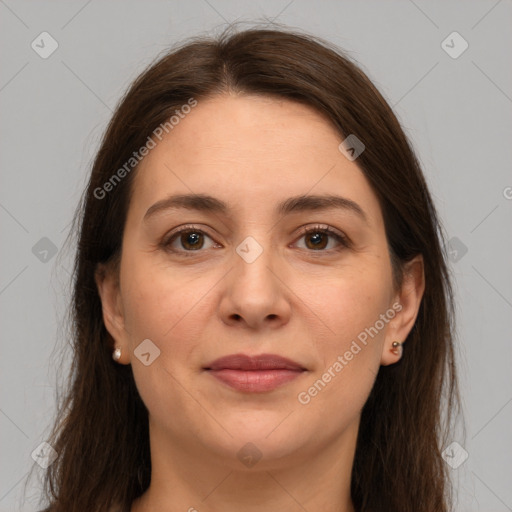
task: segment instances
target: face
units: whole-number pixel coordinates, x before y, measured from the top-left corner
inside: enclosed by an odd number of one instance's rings
[[[110,278],[99,284],[106,324],[122,354],[120,364],[131,364],[138,389],[149,411],[151,435],[200,458],[215,457],[227,464],[239,464],[235,455],[251,441],[264,456],[260,463],[271,467],[318,452],[320,448],[356,434],[361,411],[380,366],[398,361],[389,350],[392,340],[404,340],[416,314],[417,302],[410,307],[401,290],[395,290],[382,213],[376,196],[355,161],[348,160],[337,148],[343,139],[331,124],[311,107],[266,97],[225,95],[203,100],[148,154],[137,169],[123,239],[118,288]],[[218,358],[235,354],[281,356],[296,364],[286,369],[281,360],[269,359],[276,369],[244,371],[211,364]],[[173,196],[195,194],[210,196],[214,200],[178,201]]]

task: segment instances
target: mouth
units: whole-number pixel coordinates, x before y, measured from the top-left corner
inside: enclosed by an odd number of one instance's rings
[[[217,359],[203,368],[211,375],[222,383],[240,391],[253,393],[271,391],[295,379],[308,370],[296,362],[280,356],[271,354],[263,354],[255,356],[250,356],[243,354],[234,354]]]

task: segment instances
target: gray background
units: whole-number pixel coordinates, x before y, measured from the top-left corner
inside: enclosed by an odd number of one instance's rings
[[[201,0],[186,1],[26,1],[0,0],[0,66],[1,150],[0,224],[2,232],[0,279],[0,298],[2,327],[0,413],[0,511],[34,510],[38,494],[37,478],[27,490],[24,504],[21,500],[33,450],[46,438],[48,424],[54,413],[56,380],[62,379],[60,348],[68,336],[62,328],[68,296],[72,252],[63,249],[71,217],[85,182],[90,163],[112,110],[126,87],[157,54],[184,37],[208,31],[218,32],[228,21],[268,19],[305,30],[340,45],[356,59],[392,105],[418,153],[451,242],[449,252],[457,289],[459,366],[467,429],[466,437],[454,436],[470,456],[459,468],[450,470],[458,487],[458,511],[512,511],[511,431],[512,417],[511,341],[512,285],[510,220],[512,208],[511,142],[512,132],[511,1],[331,1],[315,2],[302,0],[256,1]],[[43,30],[49,32],[60,46],[51,56],[44,60],[30,46]],[[458,58],[450,57],[440,44],[455,30],[470,44]],[[453,51],[462,47],[449,39]]]

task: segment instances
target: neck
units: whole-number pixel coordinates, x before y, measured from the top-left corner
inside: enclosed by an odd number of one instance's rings
[[[245,467],[236,456],[237,449],[227,454],[212,453],[198,443],[190,444],[171,439],[152,425],[150,420],[150,431],[152,470],[151,483],[147,491],[133,503],[131,512],[147,512],[157,510],[164,512],[184,511],[193,512],[234,511],[255,512],[271,508],[278,512],[302,511],[314,512],[318,511],[355,512],[350,495],[351,473],[357,437],[358,422],[347,427],[337,439],[320,448],[313,441],[304,443],[299,451],[272,459],[264,455],[251,467]],[[261,445],[263,454],[266,449]]]

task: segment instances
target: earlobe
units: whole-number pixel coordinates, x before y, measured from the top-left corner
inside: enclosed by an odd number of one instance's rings
[[[381,365],[389,365],[398,362],[402,356],[402,352],[403,344],[413,327],[417,317],[421,304],[425,287],[424,265],[422,255],[418,255],[404,265],[402,283],[394,299],[400,304],[401,308],[394,318],[389,324],[381,359]]]
[[[104,264],[99,264],[95,273],[95,280],[102,305],[103,319],[106,329],[113,339],[113,346],[109,347],[113,352],[113,356],[114,360],[122,364],[128,364],[129,360],[127,347],[128,347],[128,342],[124,325],[124,317],[120,294],[119,280],[117,274]]]

